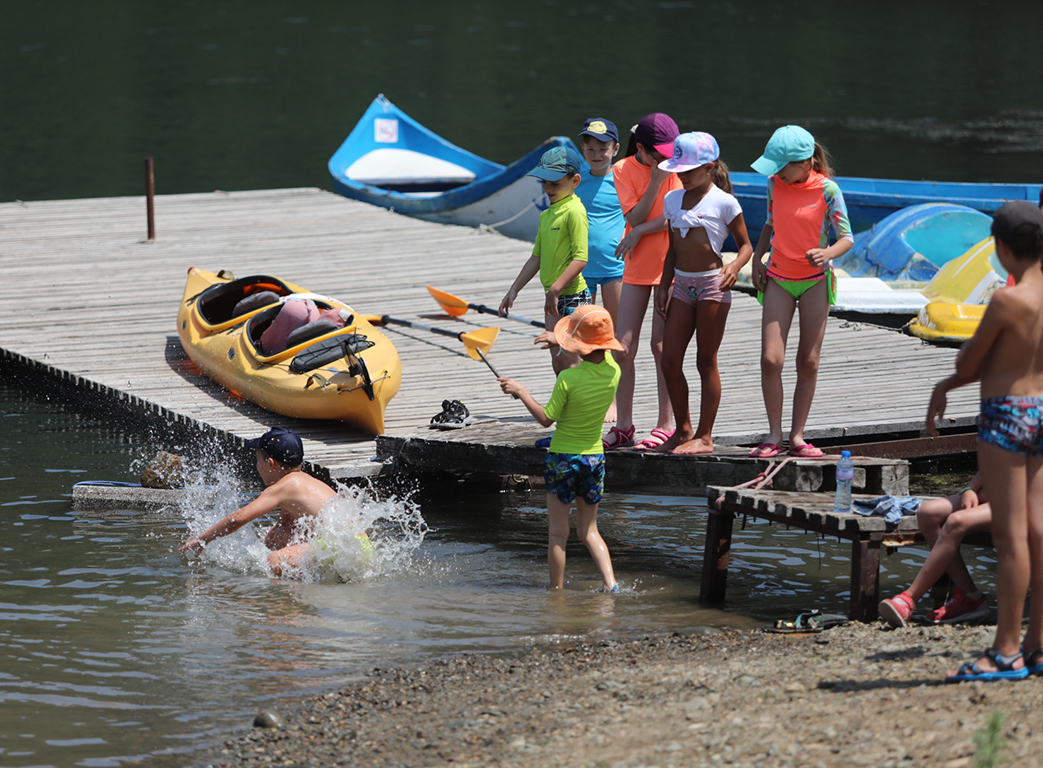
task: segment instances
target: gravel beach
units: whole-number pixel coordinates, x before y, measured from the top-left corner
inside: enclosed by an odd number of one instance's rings
[[[851,624],[814,634],[778,635],[756,630],[708,630],[694,634],[557,645],[506,655],[463,655],[407,669],[374,669],[368,678],[344,690],[302,702],[297,710],[280,712],[285,728],[255,728],[202,757],[201,764],[215,766],[472,766],[629,768],[706,765],[753,766],[940,766],[958,768],[974,766],[976,736],[995,713],[1002,713],[1000,765],[1043,767],[1043,676],[1019,682],[945,684],[944,673],[976,655],[991,642],[993,626],[915,627],[892,631],[883,624]]]

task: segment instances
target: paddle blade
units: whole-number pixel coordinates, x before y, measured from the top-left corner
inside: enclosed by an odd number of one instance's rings
[[[448,315],[455,316],[460,316],[464,314],[468,311],[468,303],[453,295],[427,285],[426,287],[429,292],[436,301]]]
[[[475,360],[481,361],[482,359],[479,350],[483,353],[488,353],[492,347],[497,337],[500,330],[498,327],[488,327],[469,332],[460,334],[460,338],[464,345],[468,355]]]

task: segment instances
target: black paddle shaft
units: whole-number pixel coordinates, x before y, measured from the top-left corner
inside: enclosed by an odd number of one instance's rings
[[[486,364],[497,379],[502,378],[500,374],[483,352],[479,348],[478,353],[482,361]],[[518,395],[512,394],[513,399],[519,399]]]
[[[464,334],[458,332],[417,323],[384,315],[380,319],[381,325],[395,324],[403,326],[428,330],[443,335],[462,340]]]
[[[499,316],[499,311],[482,304],[477,304],[469,303],[468,307],[480,313],[484,313]],[[508,318],[524,322],[541,329],[545,329],[545,323],[515,315],[507,313]]]

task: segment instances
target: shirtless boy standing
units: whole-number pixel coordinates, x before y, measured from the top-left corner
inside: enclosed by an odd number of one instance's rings
[[[277,426],[258,438],[246,442],[246,447],[256,449],[256,467],[267,488],[258,497],[245,506],[227,516],[196,537],[188,540],[178,551],[200,551],[212,540],[233,533],[248,523],[278,509],[280,519],[267,531],[264,544],[272,551],[268,558],[269,566],[276,577],[286,576],[291,568],[297,568],[310,546],[306,543],[290,544],[301,522],[308,518],[316,518],[326,503],[337,494],[329,485],[305,473],[301,468],[303,460],[303,445],[299,436],[290,430]]]
[[[990,301],[978,329],[956,358],[956,373],[935,385],[927,416],[927,431],[937,436],[936,419],[944,415],[947,392],[981,378],[981,399],[977,444],[979,469],[993,512],[992,533],[998,559],[997,588],[998,617],[994,643],[976,663],[966,663],[947,677],[947,681],[1020,679],[1032,674],[1043,674],[1043,271],[1039,268],[1043,249],[1043,211],[1026,201],[1014,201],[997,210],[991,229],[1000,263],[1015,277],[1015,286],[998,289]],[[1023,644],[1019,637],[1025,599],[1031,585],[1030,620]]]

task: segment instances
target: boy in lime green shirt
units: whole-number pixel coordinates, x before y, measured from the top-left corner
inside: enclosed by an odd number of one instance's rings
[[[537,167],[528,175],[541,179],[543,190],[550,202],[550,207],[541,214],[533,251],[502,301],[499,310],[501,316],[506,315],[523,287],[538,274],[545,291],[545,322],[547,330],[551,331],[560,317],[567,316],[580,306],[591,304],[592,300],[582,273],[588,258],[588,221],[585,208],[575,193],[581,179],[579,172],[581,159],[572,147],[558,146],[544,153]],[[576,364],[574,356],[554,354],[551,359],[555,373]]]
[[[564,582],[565,548],[569,533],[569,513],[574,499],[578,513],[577,532],[593,558],[601,574],[603,591],[618,591],[608,550],[597,529],[596,516],[604,485],[605,461],[601,437],[605,414],[613,400],[619,380],[620,370],[609,350],[623,350],[616,338],[611,316],[604,308],[586,304],[576,309],[573,314],[559,319],[553,329],[537,337],[535,341],[579,355],[582,361],[578,367],[566,369],[559,373],[548,405],[542,407],[523,386],[508,377],[499,379],[504,392],[518,397],[541,425],[547,427],[556,421],[558,426],[551,441],[545,464],[549,525],[548,552],[551,588],[561,589]]]

